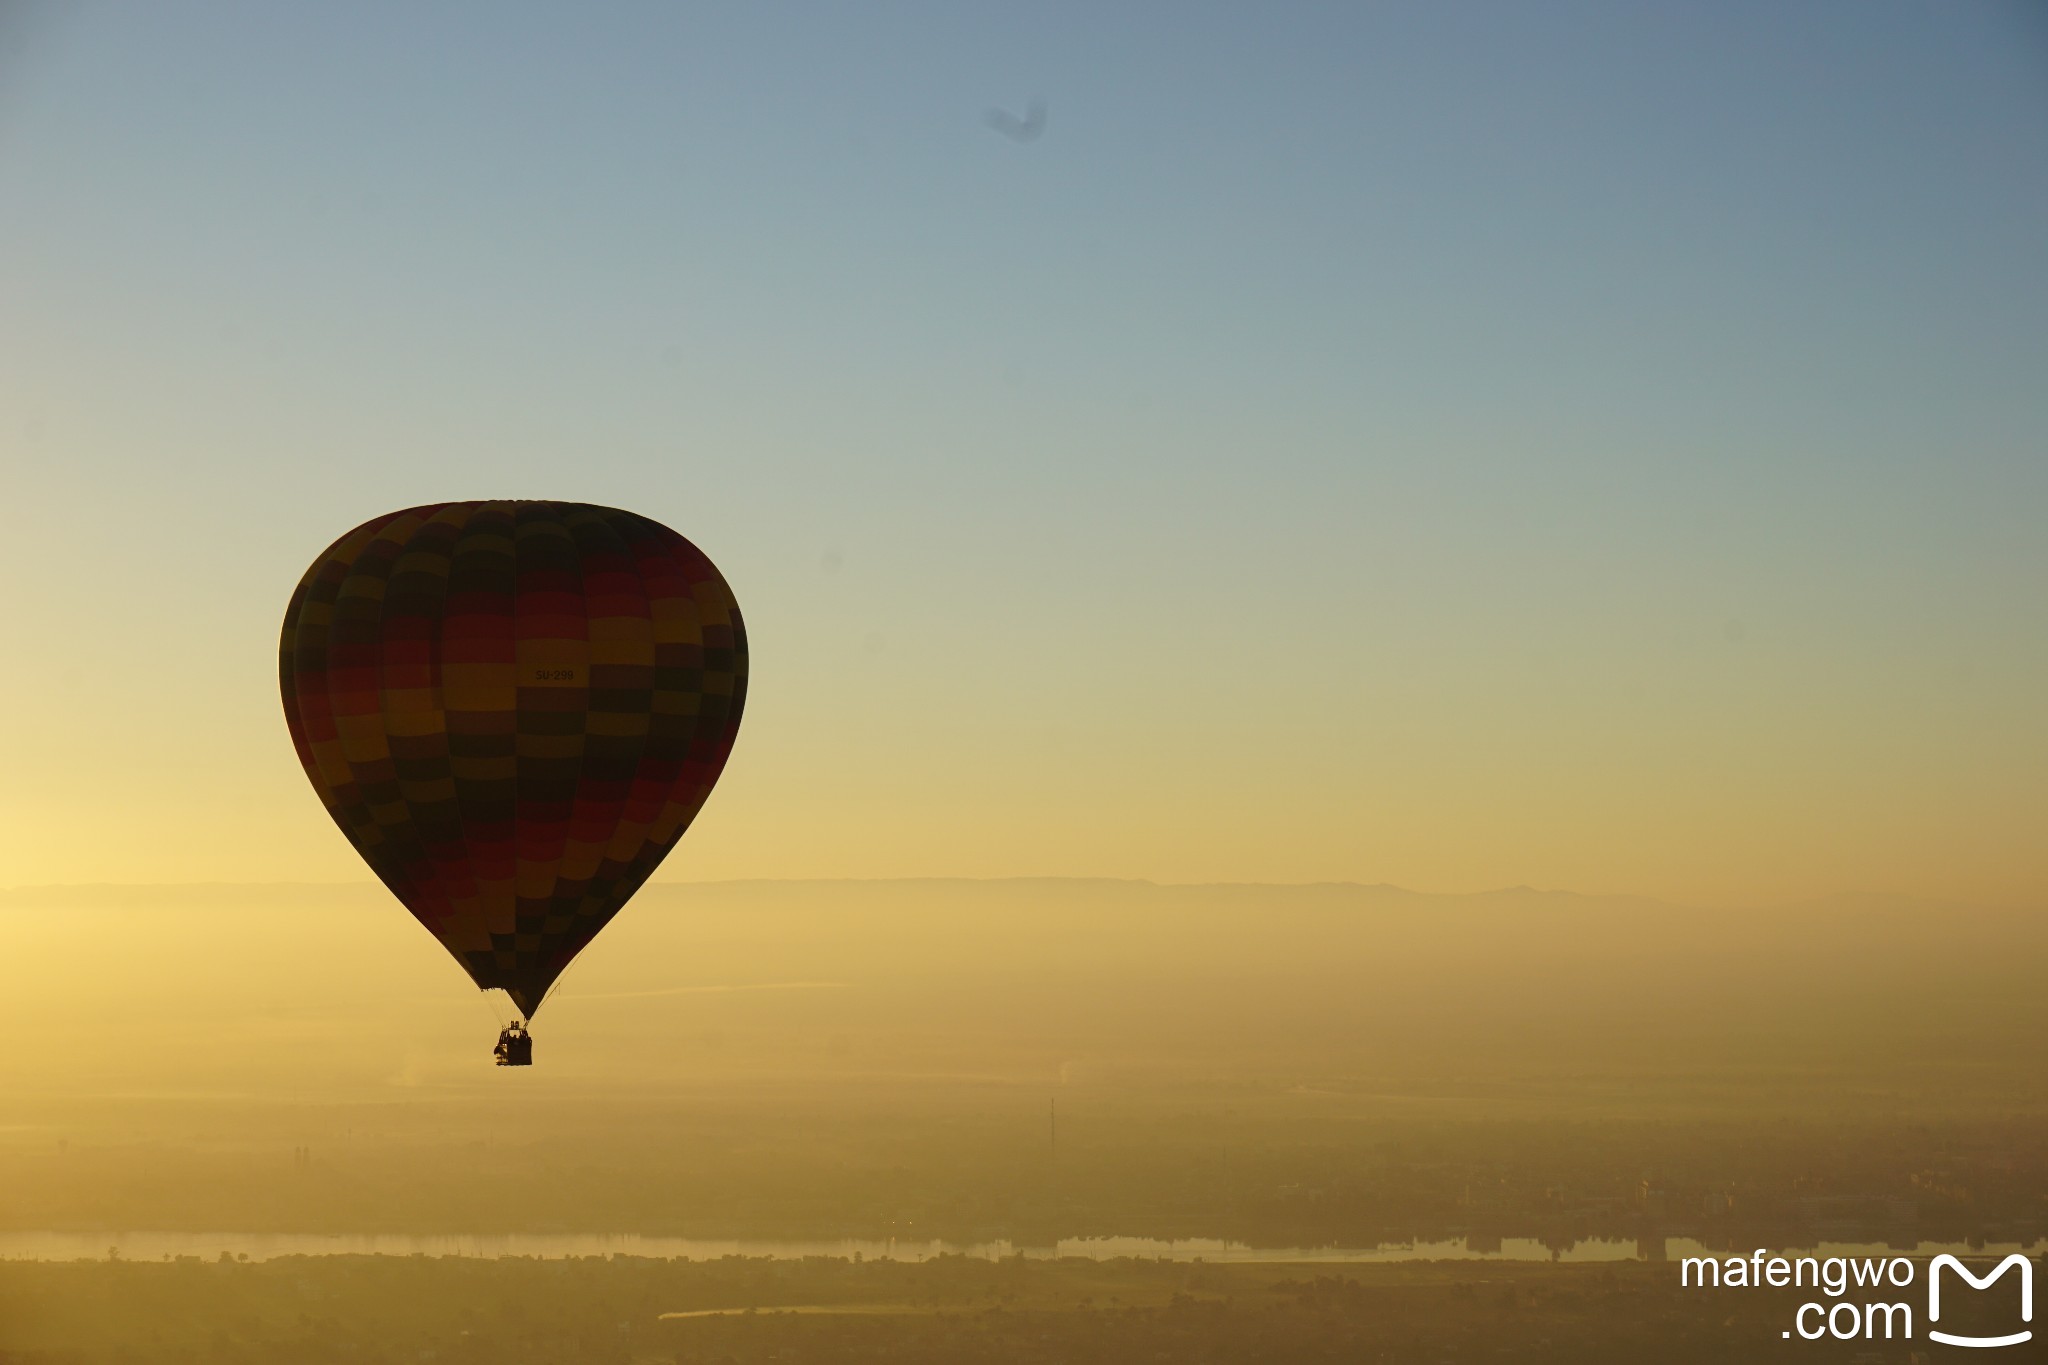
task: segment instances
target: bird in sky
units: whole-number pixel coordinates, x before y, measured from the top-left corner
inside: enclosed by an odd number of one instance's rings
[[[1043,132],[1046,118],[1046,104],[1041,98],[1030,101],[1026,115],[1020,118],[1002,109],[990,109],[985,116],[985,122],[997,131],[1017,142],[1035,141]]]

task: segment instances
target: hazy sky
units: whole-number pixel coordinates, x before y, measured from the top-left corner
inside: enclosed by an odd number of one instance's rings
[[[747,612],[755,650],[752,701],[727,778],[664,877],[1084,874],[1183,880],[1385,880],[1429,890],[1530,884],[1732,902],[1878,889],[2016,902],[2048,891],[2048,16],[2027,4],[609,4],[0,4],[0,869],[0,882],[353,879],[365,875],[296,768],[275,695],[274,648],[287,592],[320,547],[369,515],[430,500],[546,496],[622,505],[676,526],[720,562]],[[984,118],[1044,98],[1044,135],[1014,142]]]

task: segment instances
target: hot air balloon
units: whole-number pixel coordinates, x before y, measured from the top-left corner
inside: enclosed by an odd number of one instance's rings
[[[646,517],[611,508],[556,501],[482,501],[419,506],[372,519],[341,537],[313,562],[289,600],[280,643],[280,682],[286,719],[301,763],[331,817],[378,877],[484,990],[502,989],[529,1020],[566,967],[641,886],[689,827],[728,760],[743,708],[747,668],[745,633],[731,590],[708,558],[681,535]],[[530,1063],[531,1039],[518,1019],[500,1035],[499,1064]]]

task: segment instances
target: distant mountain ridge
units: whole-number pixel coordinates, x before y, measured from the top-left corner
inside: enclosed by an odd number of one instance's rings
[[[1453,905],[1545,904],[1589,909],[1629,907],[1651,912],[1734,914],[1886,910],[1991,914],[2048,914],[2048,906],[2004,906],[1882,892],[1841,892],[1783,902],[1730,905],[1676,901],[1654,896],[1514,886],[1467,891],[1426,891],[1389,884],[1342,881],[1288,882],[1165,882],[1136,878],[1020,876],[1016,877],[744,878],[697,881],[655,881],[644,887],[632,905],[651,905],[687,893],[713,894],[746,889],[805,891],[900,888],[907,892],[970,888],[982,891],[1120,890],[1142,894],[1255,895],[1286,898],[1329,897]],[[0,908],[15,906],[205,904],[220,906],[263,903],[281,896],[338,902],[370,897],[382,905],[392,904],[386,891],[373,880],[341,882],[55,883],[0,887]]]

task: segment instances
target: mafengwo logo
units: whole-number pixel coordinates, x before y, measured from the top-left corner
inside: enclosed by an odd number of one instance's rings
[[[1920,1269],[1908,1258],[1782,1257],[1759,1249],[1750,1258],[1685,1258],[1680,1265],[1683,1288],[1813,1288],[1830,1301],[1812,1300],[1799,1305],[1792,1324],[1780,1336],[1808,1340],[1912,1340],[1916,1334],[1912,1298],[1897,1291],[1912,1289]],[[1932,1342],[1965,1348],[1996,1348],[2021,1345],[2032,1340],[2034,1266],[2027,1255],[2015,1251],[1980,1276],[1952,1254],[1937,1255],[1926,1265],[1925,1337]],[[2018,1320],[2006,1331],[1961,1333],[1941,1330],[1944,1275],[1951,1286],[1959,1279],[1972,1290],[1987,1291],[2015,1269],[2019,1285]]]
[[[1940,1315],[1941,1271],[1951,1269],[1976,1290],[1987,1289],[2009,1269],[2017,1268],[2020,1274],[2021,1296],[2021,1322],[2031,1323],[2033,1315],[2033,1267],[2029,1257],[2015,1252],[1982,1278],[1975,1275],[1956,1257],[1944,1253],[1931,1262],[1928,1274],[1928,1299],[1929,1339],[1946,1344],[1969,1347],[2001,1347],[2025,1343],[2033,1337],[2030,1328],[1994,1337],[1953,1335],[1931,1328]]]

